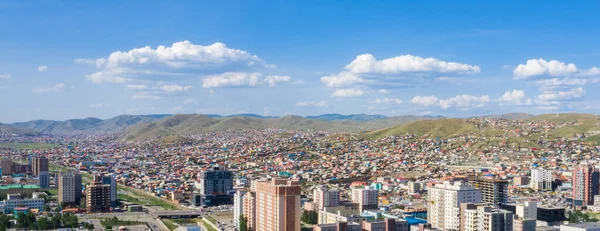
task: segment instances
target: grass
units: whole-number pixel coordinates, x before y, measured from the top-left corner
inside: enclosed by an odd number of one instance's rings
[[[163,223],[167,226],[168,229],[172,231],[178,228],[178,226],[169,219],[162,219]]]
[[[192,225],[190,224],[196,225],[198,221],[198,219],[183,218],[179,218],[177,219],[171,219],[171,221],[177,224],[182,225]]]
[[[58,190],[56,189],[48,189],[44,191],[50,196],[58,195]]]
[[[167,210],[176,210],[179,208],[172,204],[167,201],[160,198],[133,190],[127,187],[122,186],[118,188],[121,190],[126,191],[134,195],[133,196],[126,194],[119,194],[118,197],[121,201],[122,200],[137,204],[149,206],[159,206]]]
[[[205,221],[203,221],[203,223],[205,227],[208,231],[218,231],[215,229],[209,224]]]
[[[54,148],[60,146],[56,144],[38,143],[1,143],[0,146],[0,148],[4,148],[21,149],[49,149]]]
[[[102,218],[101,223],[105,228],[110,226],[111,227],[127,226],[136,225],[142,225],[146,223],[142,222],[136,221],[120,220],[117,220],[119,219],[115,217],[113,218],[103,219]]]
[[[206,219],[212,223],[216,225],[217,225],[217,220],[210,216],[205,216]]]
[[[371,132],[366,134],[367,138],[379,138],[389,136],[405,135],[406,133],[420,135],[429,135],[435,137],[447,138],[477,132],[478,130],[471,124],[459,119],[440,119],[438,120],[425,120],[417,121],[407,124]],[[487,133],[495,133],[488,129]]]

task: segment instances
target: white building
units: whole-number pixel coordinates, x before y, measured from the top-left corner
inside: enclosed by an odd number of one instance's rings
[[[235,188],[236,191],[233,198],[234,202],[233,211],[234,209],[234,215],[233,219],[234,223],[238,229],[239,230],[240,229],[239,224],[239,219],[242,214],[243,216],[244,206],[243,199],[247,192],[248,191],[244,188]]]
[[[552,190],[552,171],[541,168],[539,168],[531,170],[531,174],[530,187],[536,191],[548,191]]]
[[[3,212],[8,213],[12,213],[14,209],[14,208],[21,207],[27,207],[30,209],[38,209],[42,212],[45,201],[45,200],[41,198],[39,199],[24,199],[19,196],[11,196],[9,193],[7,196],[7,200],[0,202],[0,208],[2,207],[4,208]]]
[[[338,206],[340,201],[340,191],[338,190],[330,190],[325,186],[318,186],[313,190],[314,202],[314,203],[316,210],[321,210],[325,207],[332,206]]]
[[[600,223],[590,222],[588,223],[583,223],[573,224],[561,225],[560,227],[560,231],[600,231]]]
[[[520,204],[516,205],[515,210],[516,215],[520,218],[524,219],[525,220],[537,220],[537,202],[533,201],[527,201],[522,204]]]
[[[480,203],[482,198],[481,191],[471,186],[458,182],[452,182],[446,181],[442,184],[438,184],[431,188],[429,188],[429,200],[430,200],[428,213],[428,221],[434,228],[458,230],[460,225],[460,203]]]
[[[408,193],[416,193],[420,192],[421,188],[421,184],[417,182],[412,182],[412,181],[408,183]]]
[[[513,215],[511,212],[504,210],[499,210],[484,204],[465,203],[461,205],[460,226],[462,231],[513,231]]]
[[[369,188],[356,188],[352,189],[352,202],[357,203],[358,203],[360,211],[361,210],[368,210],[377,209],[378,207],[378,194],[379,196],[378,190]]]

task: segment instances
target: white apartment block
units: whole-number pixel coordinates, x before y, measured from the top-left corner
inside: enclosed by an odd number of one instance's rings
[[[460,225],[460,203],[480,203],[482,198],[481,191],[469,185],[464,184],[461,182],[452,182],[446,181],[442,184],[438,184],[431,188],[429,188],[429,200],[430,200],[428,213],[428,221],[434,228],[458,230]]]
[[[515,212],[518,217],[523,219],[526,220],[537,220],[537,202],[533,201],[527,201],[522,204],[520,204],[516,205]]]
[[[513,219],[514,215],[510,212],[505,210],[499,210],[484,204],[465,203],[461,205],[461,212],[460,217],[461,221],[460,230],[463,231],[513,231]]]
[[[325,207],[334,206],[338,206],[340,201],[340,191],[338,190],[330,190],[325,186],[319,186],[314,189],[313,192],[315,208],[318,210],[322,210]]]
[[[352,202],[360,204],[359,205],[360,211],[364,210],[377,209],[378,207],[378,198],[379,194],[377,190],[376,189],[366,188],[356,188],[352,189]]]
[[[233,198],[234,202],[233,211],[234,209],[234,215],[233,219],[234,223],[238,229],[239,230],[240,229],[239,224],[239,219],[241,215],[244,215],[243,210],[244,212],[244,206],[243,199],[247,192],[246,189],[242,188],[236,188],[236,191]]]
[[[531,174],[530,187],[536,191],[548,191],[552,190],[552,171],[541,168],[539,168],[531,170]]]

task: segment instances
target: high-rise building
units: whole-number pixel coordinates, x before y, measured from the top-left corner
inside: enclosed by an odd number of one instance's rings
[[[353,188],[352,191],[352,202],[356,203],[358,204],[361,211],[365,210],[369,210],[378,209],[378,198],[379,194],[377,190],[376,189],[366,188]]]
[[[110,187],[110,206],[112,207],[116,207],[118,206],[117,189],[116,179],[114,175],[110,174],[111,175],[106,175],[102,176],[102,184],[109,185]]]
[[[273,179],[269,181],[263,180],[259,181],[255,181],[253,187],[255,191],[247,193],[244,197],[244,206],[243,210],[245,216],[248,220],[248,228],[255,231],[300,231],[301,206],[300,202],[301,188],[298,182],[284,179]]]
[[[421,188],[421,184],[418,182],[414,182],[412,181],[408,183],[408,192],[411,193],[416,193],[420,192]]]
[[[513,231],[513,218],[514,214],[508,211],[496,209],[485,204],[463,203],[460,207],[461,212],[460,217],[460,231],[479,231],[483,230],[490,231]]]
[[[38,177],[38,186],[43,189],[50,188],[50,177],[49,172],[45,171],[41,172],[39,172]]]
[[[536,230],[537,222],[535,219],[524,219],[517,216],[516,215],[513,219],[513,231],[534,231]]]
[[[234,213],[233,219],[234,223],[238,229],[239,231],[240,227],[239,218],[244,215],[244,197],[247,193],[247,189],[245,188],[236,188],[236,191],[234,195],[234,205],[233,209]]]
[[[460,227],[460,203],[481,203],[481,191],[469,185],[464,184],[461,182],[454,182],[446,181],[442,184],[436,184],[435,186],[428,189],[430,200],[428,214],[428,221],[434,228],[458,230]]]
[[[326,187],[328,186],[317,186],[313,191],[314,202],[315,210],[321,210],[325,207],[330,206],[338,206],[340,201],[340,191],[338,190],[331,190]]]
[[[62,203],[74,205],[78,205],[80,201],[82,192],[82,179],[80,173],[73,171],[68,172],[60,172],[58,176],[59,177],[58,182],[58,199],[59,203]]]
[[[208,170],[198,173],[199,181],[196,185],[196,188],[204,195],[224,195],[229,193],[229,191],[233,190],[233,174],[231,171],[218,168],[219,167],[214,167]]]
[[[33,157],[32,167],[32,171],[34,175],[39,175],[40,172],[48,172],[49,170],[49,163],[47,158],[45,157],[35,157],[34,159]]]
[[[584,206],[593,205],[593,199],[595,195],[599,195],[600,185],[600,174],[599,170],[592,165],[580,165],[575,167],[572,174],[572,188],[573,202],[574,206]]]
[[[110,211],[111,205],[111,188],[110,184],[102,184],[103,177],[95,175],[92,184],[86,187],[86,206],[87,212],[106,212]]]
[[[478,178],[473,181],[469,183],[474,186],[474,187],[481,190],[482,202],[491,205],[496,206],[502,203],[507,203],[508,199],[508,180],[505,180],[493,178]]]
[[[541,168],[539,168],[531,170],[531,174],[530,185],[533,190],[538,191],[551,191],[552,189],[552,171]]]
[[[12,173],[13,163],[10,159],[6,158],[4,158],[0,161],[0,165],[2,169],[2,175],[4,176],[11,175]]]

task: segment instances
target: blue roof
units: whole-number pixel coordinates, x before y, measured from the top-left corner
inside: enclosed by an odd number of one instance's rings
[[[428,222],[426,220],[410,217],[404,217],[406,218],[402,218],[407,221],[408,225],[411,225],[424,224]]]

